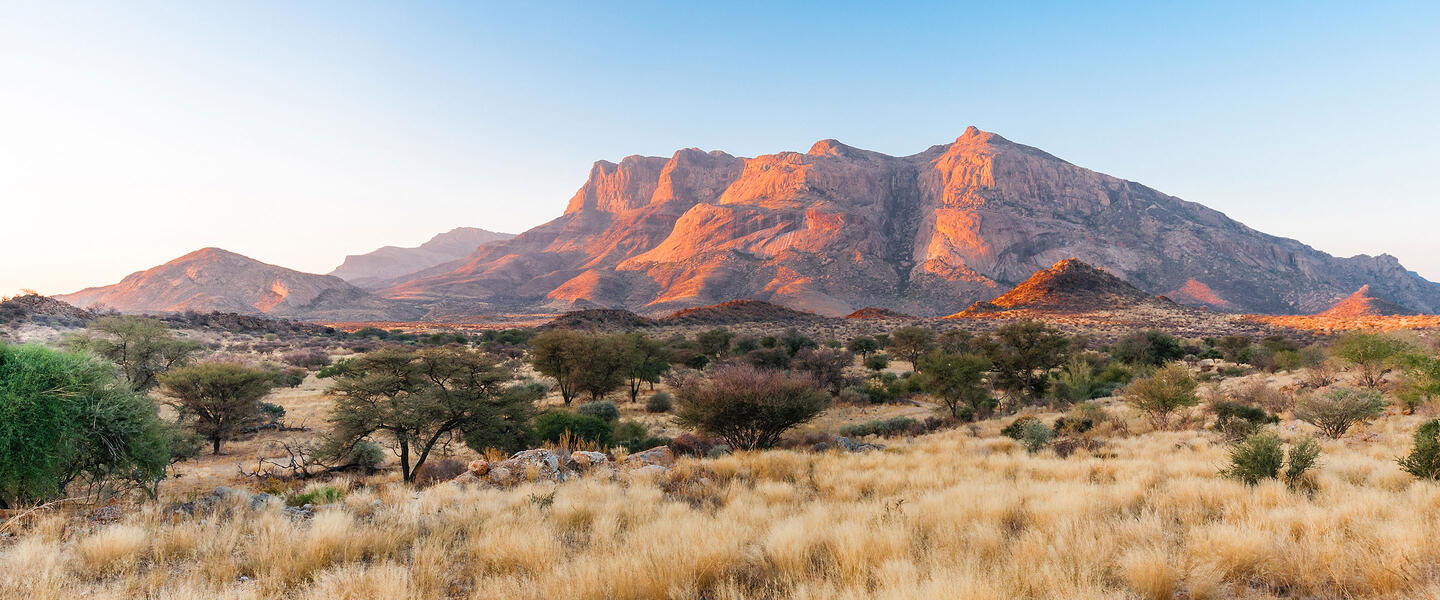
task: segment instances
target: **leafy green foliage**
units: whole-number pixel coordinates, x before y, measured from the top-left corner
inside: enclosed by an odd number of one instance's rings
[[[194,430],[211,443],[213,454],[219,454],[223,444],[242,428],[254,424],[261,419],[260,401],[275,385],[275,374],[272,370],[230,362],[206,362],[172,370],[160,376],[163,393],[172,400],[168,402],[177,412],[183,421],[189,423]]]
[[[474,448],[483,451],[493,439],[509,444],[524,438],[525,425],[533,413],[534,386],[502,387],[513,376],[488,355],[458,346],[409,351],[390,347],[360,356],[346,374],[338,376],[333,390],[335,405],[331,415],[331,448],[337,453],[374,434],[385,435],[399,454],[403,479],[408,483],[436,446],[448,442],[463,431],[467,444],[488,444]]]
[[[607,422],[613,422],[619,419],[619,413],[618,409],[614,403],[607,401],[593,401],[582,404],[577,410],[578,414],[595,417]]]
[[[1229,401],[1218,401],[1211,406],[1216,418],[1213,428],[1227,437],[1233,439],[1245,439],[1267,424],[1279,423],[1279,417],[1268,413],[1261,407]]]
[[[985,357],[977,354],[960,354],[937,350],[928,354],[917,364],[921,374],[916,376],[922,389],[933,396],[945,406],[953,417],[961,419],[985,419],[997,404],[986,382],[986,376],[991,364]]]
[[[710,357],[714,358],[726,355],[730,350],[732,341],[736,335],[724,327],[718,327],[699,333],[695,338],[701,352]]]
[[[1154,329],[1142,331],[1133,332],[1116,341],[1110,348],[1110,355],[1117,360],[1135,365],[1161,366],[1184,357],[1184,350],[1178,339],[1166,333]]]
[[[194,447],[182,431],[158,418],[153,402],[114,377],[114,367],[79,353],[63,352],[35,346],[0,346],[0,507],[50,500],[77,482],[93,486],[114,483],[138,485],[153,496],[172,461],[194,454]]]
[[[866,358],[879,349],[879,343],[873,338],[865,336],[861,336],[852,339],[847,346],[848,351]]]
[[[1011,393],[1020,398],[1034,400],[1043,397],[1047,389],[1049,381],[1048,371],[1061,363],[1068,344],[1067,338],[1057,330],[1040,321],[1028,320],[1008,323],[990,334],[976,339],[975,344],[991,363],[991,369],[994,373],[993,384],[997,389]]]
[[[102,317],[93,322],[86,333],[69,337],[64,341],[68,350],[89,352],[115,364],[125,382],[135,391],[144,391],[159,385],[158,377],[168,370],[189,363],[201,349],[200,344],[179,338],[157,319],[127,315]]]
[[[609,446],[613,440],[613,428],[609,423],[596,417],[560,411],[551,411],[536,417],[534,425],[536,436],[545,442],[556,443],[567,437],[592,442],[601,446]]]
[[[916,326],[904,326],[890,333],[888,350],[893,356],[916,365],[920,359],[932,350],[936,333],[927,328]]]
[[[864,358],[863,365],[868,369],[875,371],[881,371],[887,368],[890,362],[890,357],[884,353],[874,353]]]
[[[1398,358],[1414,350],[1413,345],[1407,341],[1391,334],[1362,332],[1347,332],[1337,338],[1331,345],[1331,352],[1339,358],[1353,365],[1357,368],[1362,386],[1373,389],[1379,387],[1385,375],[1392,370]]]
[[[1305,438],[1293,444],[1287,450],[1279,437],[1272,433],[1262,431],[1251,435],[1232,447],[1229,456],[1230,466],[1222,471],[1222,475],[1239,480],[1249,485],[1255,485],[1264,480],[1281,478],[1283,468],[1283,481],[1292,488],[1307,486],[1306,474],[1317,465],[1321,450],[1319,444],[1312,439]]]
[[[1418,478],[1432,480],[1440,480],[1440,420],[1432,419],[1422,424],[1416,431],[1412,448],[1408,455],[1396,460],[1403,470]]]
[[[847,424],[839,428],[839,434],[848,437],[862,437],[870,435],[888,436],[913,431],[919,426],[919,422],[913,418],[902,416],[886,418],[856,423]]]
[[[1125,388],[1124,395],[1126,402],[1136,409],[1148,414],[1157,427],[1168,427],[1170,414],[1179,409],[1197,405],[1199,401],[1196,391],[1198,383],[1182,365],[1172,364],[1155,372],[1150,376],[1134,380]]]

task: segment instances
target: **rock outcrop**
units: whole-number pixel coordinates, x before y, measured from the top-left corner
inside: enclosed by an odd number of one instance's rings
[[[342,264],[329,273],[361,288],[370,289],[381,287],[391,280],[412,274],[463,258],[484,244],[514,238],[514,234],[492,232],[480,228],[460,227],[437,235],[417,247],[385,246],[366,254],[346,256]]]
[[[1152,296],[1108,273],[1072,258],[1061,261],[1046,269],[1037,272],[1018,285],[993,300],[977,302],[957,315],[964,316],[1010,311],[1030,311],[1046,314],[1072,314],[1111,310],[1123,310],[1146,304],[1161,306],[1174,305],[1169,299]]]
[[[1391,256],[1335,258],[1296,241],[1262,234],[1206,207],[1169,196],[1142,185],[1078,167],[1042,151],[971,127],[954,142],[898,158],[823,139],[805,153],[788,152],[747,158],[686,148],[667,158],[631,156],[617,163],[598,161],[562,216],[509,240],[487,244],[444,273],[434,269],[379,291],[388,298],[424,301],[462,297],[476,302],[477,310],[565,310],[586,306],[623,308],[650,316],[741,298],[756,299],[836,317],[868,305],[922,316],[945,315],[994,296],[1043,267],[1070,256],[1103,268],[1150,294],[1168,294],[1180,301],[1237,311],[1279,313],[1316,312],[1363,284],[1403,305],[1440,312],[1440,287],[1406,270]]]

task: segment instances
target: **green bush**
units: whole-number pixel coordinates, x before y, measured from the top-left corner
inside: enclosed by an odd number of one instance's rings
[[[1415,433],[1413,447],[1408,455],[1396,460],[1403,470],[1418,478],[1433,480],[1440,480],[1440,438],[1440,420],[1433,419],[1421,425]]]
[[[194,454],[195,444],[178,429],[158,417],[152,400],[115,377],[115,367],[80,353],[61,352],[37,346],[0,346],[0,508],[49,500],[63,493],[70,484],[99,484],[122,483],[140,486],[153,495],[173,459]]]
[[[295,507],[307,505],[321,505],[334,503],[340,501],[344,495],[344,490],[334,486],[324,485],[309,488],[291,495],[286,500],[286,504]]]
[[[577,409],[578,414],[594,417],[602,420],[606,422],[615,422],[619,417],[619,413],[618,409],[614,403],[609,401],[591,401],[583,404]]]
[[[1116,360],[1137,365],[1160,366],[1183,357],[1185,352],[1178,339],[1171,335],[1157,330],[1145,330],[1131,333],[1119,339],[1111,346],[1110,353]]]
[[[1247,438],[1265,425],[1279,422],[1279,417],[1266,412],[1263,408],[1229,401],[1220,401],[1213,404],[1212,409],[1217,417],[1213,429],[1229,438],[1237,440]]]
[[[1048,445],[1055,435],[1056,431],[1042,422],[1036,417],[1027,415],[1017,418],[1000,432],[1006,436],[1021,442],[1028,452],[1033,453],[1042,449]]]
[[[919,422],[913,418],[901,416],[884,419],[872,420],[860,423],[852,423],[840,427],[839,434],[848,437],[862,437],[870,435],[888,436],[911,431],[916,428]]]
[[[1256,432],[1232,447],[1229,455],[1230,465],[1221,472],[1224,476],[1240,480],[1248,485],[1254,485],[1263,480],[1280,478],[1283,468],[1284,482],[1293,488],[1305,485],[1305,474],[1317,464],[1320,447],[1313,439],[1306,438],[1292,445],[1287,452],[1279,437],[1270,432]]]
[[[611,445],[613,438],[613,431],[610,424],[597,417],[560,411],[544,413],[534,419],[534,431],[541,441],[556,443],[568,432],[571,437],[605,446]]]
[[[626,421],[614,422],[612,438],[615,445],[625,447],[633,451],[644,450],[640,446],[650,438],[647,427],[640,421]]]
[[[1039,422],[1038,418],[1028,415],[1016,418],[1008,425],[1003,428],[1000,433],[1005,436],[1017,440],[1021,439],[1024,430],[1028,425]]]
[[[890,357],[884,353],[874,353],[864,357],[863,365],[868,369],[875,371],[881,371],[887,368],[890,362]]]
[[[1169,427],[1169,415],[1179,409],[1196,405],[1199,401],[1196,392],[1198,384],[1182,365],[1172,364],[1147,377],[1134,380],[1125,388],[1124,395],[1126,402],[1135,408],[1148,414],[1157,427]]]
[[[1364,422],[1381,414],[1387,404],[1379,391],[1340,387],[1309,395],[1298,402],[1293,412],[1295,418],[1316,426],[1326,435],[1332,438],[1342,437],[1355,423]]]
[[[645,406],[646,411],[650,413],[665,413],[671,411],[673,404],[673,398],[669,393],[663,392],[657,392],[648,396]]]

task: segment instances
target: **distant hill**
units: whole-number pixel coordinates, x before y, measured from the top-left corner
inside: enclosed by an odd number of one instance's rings
[[[355,320],[374,319],[401,320],[419,316],[416,310],[403,304],[375,297],[337,277],[305,273],[264,263],[220,248],[205,248],[152,268],[129,275],[116,284],[90,288],[55,298],[82,307],[102,307],[128,313],[169,313],[189,311],[206,312],[212,311],[336,320]]]
[[[720,326],[751,322],[786,323],[798,324],[824,321],[825,317],[808,312],[799,311],[767,302],[754,300],[735,300],[714,305],[680,310],[669,316],[658,320],[659,324],[679,324]]]
[[[1349,296],[1343,299],[1327,310],[1316,315],[1323,317],[1350,318],[1372,316],[1404,316],[1417,315],[1418,313],[1385,299],[1377,297],[1371,294],[1369,286],[1365,285]]]
[[[893,310],[876,307],[867,307],[854,311],[843,318],[850,319],[866,320],[871,319],[906,319],[914,317]]]
[[[640,316],[630,311],[621,309],[584,309],[565,313],[539,327],[542,329],[551,329],[555,328],[568,329],[624,330],[655,325],[653,320]]]
[[[1124,309],[1146,304],[1157,305],[1174,305],[1172,301],[1150,295],[1119,278],[1074,258],[1063,260],[1048,268],[1037,272],[1021,283],[993,300],[978,302],[957,314],[963,316],[1010,311],[1030,311],[1042,313],[1069,314]]]
[[[460,227],[437,235],[417,247],[385,246],[366,254],[346,256],[342,264],[329,273],[362,288],[369,288],[378,286],[389,280],[414,273],[465,257],[483,244],[513,238],[515,234],[499,233],[473,227]]]

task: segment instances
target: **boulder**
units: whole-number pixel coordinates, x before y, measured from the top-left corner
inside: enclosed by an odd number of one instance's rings
[[[661,446],[641,452],[629,455],[621,461],[621,466],[628,469],[636,469],[653,465],[669,467],[675,463],[675,457],[669,446]]]

